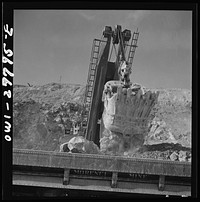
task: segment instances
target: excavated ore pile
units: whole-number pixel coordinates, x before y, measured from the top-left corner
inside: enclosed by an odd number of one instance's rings
[[[119,81],[110,81],[105,84],[103,96],[104,106],[104,110],[102,120],[100,136],[101,136],[100,143],[100,149],[104,154],[113,155],[121,155],[131,157],[147,158],[166,159],[182,161],[191,161],[191,101],[190,92],[188,91],[179,92],[175,90],[174,91],[160,90],[152,90],[142,87],[138,84],[133,84],[127,88],[123,87],[123,84]]]
[[[154,92],[158,92],[157,102],[153,106],[147,122],[143,124],[145,132],[143,138],[133,138],[133,143],[127,141],[121,145],[119,136],[120,131],[114,132],[108,129],[101,128],[101,134],[104,133],[101,137],[101,146],[99,149],[93,142],[85,140],[81,135],[66,134],[66,129],[72,126],[74,122],[81,122],[81,113],[83,109],[83,103],[85,90],[85,86],[70,84],[63,84],[51,83],[41,86],[31,86],[14,85],[13,92],[13,148],[52,151],[57,151],[112,155],[121,155],[131,157],[142,158],[165,159],[175,161],[191,161],[191,91],[183,89],[152,89],[142,88],[142,94],[146,94],[149,91]],[[129,131],[137,129],[131,128],[124,132],[125,138],[130,138]],[[70,103],[73,103],[75,110],[70,109]],[[124,146],[119,153],[119,145]],[[139,88],[135,87],[135,93],[138,92]],[[104,136],[112,134],[106,139]],[[129,150],[130,144],[132,145],[132,150]],[[140,135],[137,130],[137,137]]]
[[[119,155],[125,155],[137,151],[144,143],[145,137],[147,136],[149,128],[149,123],[154,116],[151,112],[157,100],[159,93],[149,91],[145,92],[139,85],[133,85],[128,88],[123,88],[123,84],[118,81],[108,81],[105,85],[103,96],[104,106],[104,110],[102,118],[102,124],[100,135],[101,137],[100,142],[100,146],[101,150],[107,153]]]
[[[69,140],[73,137],[73,134],[67,134],[69,128],[73,127],[73,122],[81,122],[81,117],[83,98],[85,90],[84,86],[72,84],[63,84],[51,83],[41,86],[31,86],[33,87],[18,85],[14,85],[13,92],[13,148],[26,149],[38,150],[53,151],[59,151],[60,147],[60,144]],[[75,109],[71,109],[72,105]]]

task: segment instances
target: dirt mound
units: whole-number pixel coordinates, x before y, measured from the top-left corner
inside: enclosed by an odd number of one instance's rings
[[[166,89],[164,90],[158,90],[159,92],[158,102],[155,107],[155,117],[151,123],[149,128],[150,130],[146,143],[148,144],[171,143],[169,142],[181,144],[185,147],[191,148],[191,114],[192,108],[191,91],[182,89]]]
[[[53,83],[42,86],[34,86],[30,87],[24,86],[14,85],[13,92],[14,92],[13,103],[13,120],[14,130],[13,134],[14,140],[13,147],[16,148],[29,149],[40,150],[55,151],[59,151],[59,146],[63,139],[70,139],[72,135],[67,135],[67,130],[72,127],[73,122],[80,122],[80,117],[84,95],[85,87],[78,85],[60,84]],[[73,107],[74,109],[70,109]]]
[[[67,130],[75,123],[81,123],[81,113],[83,109],[83,103],[84,99],[85,87],[77,84],[65,84],[52,83],[41,86],[32,86],[14,85],[13,92],[13,125],[14,129],[13,136],[13,148],[53,151],[58,151],[61,144],[71,139],[75,135],[67,134]],[[158,158],[164,158],[165,152],[169,159],[172,153],[176,151],[177,156],[182,151],[187,151],[187,156],[189,156],[188,152],[191,148],[191,110],[192,106],[191,97],[191,91],[182,89],[152,89],[160,92],[159,93],[158,102],[155,107],[155,116],[149,127],[149,132],[145,142],[145,149],[144,151],[134,155],[142,157]],[[159,150],[161,144],[172,145],[163,151]],[[172,146],[176,144],[176,148]],[[156,150],[151,148],[157,148]]]

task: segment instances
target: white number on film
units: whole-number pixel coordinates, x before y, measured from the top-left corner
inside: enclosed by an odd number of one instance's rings
[[[6,43],[3,43],[4,47],[4,50],[5,54],[9,57],[13,56],[13,51],[9,49],[6,49]]]
[[[13,55],[13,51],[10,49],[6,49],[6,43],[3,43],[3,47],[4,53],[6,56],[3,55],[2,58],[2,62],[5,63],[10,63],[8,64],[13,65],[13,61],[12,61],[7,57],[12,57]],[[14,77],[14,74],[11,72],[5,67],[3,67],[3,72],[2,85],[5,86],[9,85],[12,86],[12,82],[11,82],[6,78],[8,75],[12,77]],[[4,24],[5,39],[7,39],[7,35],[12,36],[13,34],[13,28],[10,28],[10,30],[7,23],[5,26]],[[11,130],[11,124],[7,121],[5,121],[5,125],[4,132],[9,133]],[[6,90],[8,91],[4,91],[3,95],[9,97],[7,98],[11,98],[11,90]],[[6,141],[11,141],[11,137],[9,135],[5,135],[5,137],[4,137]],[[10,119],[11,117],[12,116],[4,115],[4,118],[6,118]],[[9,110],[9,104],[7,103],[6,102],[7,110]]]
[[[6,78],[7,74],[12,77],[14,77],[14,74],[11,72],[5,67],[3,69],[3,74]]]
[[[7,112],[9,109],[9,104],[10,103],[6,102],[6,106]],[[10,97],[7,98],[11,98],[11,91],[9,89],[10,93]],[[5,94],[4,93],[4,95],[5,95]],[[8,95],[7,94],[7,96],[8,96]]]
[[[6,92],[5,90],[3,95],[9,97],[7,98],[11,98],[11,90],[7,90]],[[7,106],[7,108],[8,108],[8,107]]]
[[[5,63],[9,63],[11,65],[14,63],[9,59],[7,57],[3,56],[2,58],[2,62]]]
[[[7,24],[5,25],[4,26],[4,31],[10,36],[14,35],[13,34],[13,28],[10,28],[10,32],[8,29],[8,24]]]
[[[7,78],[3,77],[2,80],[2,84],[3,86],[7,86],[8,83],[11,87],[12,86],[12,82],[10,82]]]

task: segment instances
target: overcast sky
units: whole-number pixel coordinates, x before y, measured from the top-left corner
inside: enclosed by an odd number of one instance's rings
[[[121,25],[123,29],[129,29],[133,31],[138,27],[140,34],[132,68],[131,81],[152,88],[180,88],[191,89],[192,55],[192,11],[169,11],[121,10],[14,10],[14,17],[14,84],[22,84],[27,85],[27,83],[36,85],[45,84],[52,82],[59,82],[61,76],[61,82],[65,83],[86,84],[92,44],[94,38],[101,38],[103,28],[107,25],[110,26]]]

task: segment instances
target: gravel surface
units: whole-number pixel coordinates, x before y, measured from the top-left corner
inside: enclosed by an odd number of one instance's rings
[[[65,84],[52,83],[41,86],[30,86],[14,85],[13,92],[13,122],[14,130],[13,135],[14,139],[13,146],[15,148],[52,151],[59,151],[60,145],[75,136],[66,134],[66,128],[70,127],[73,121],[77,122],[80,121],[80,114],[83,109],[82,103],[83,105],[85,87],[77,84]],[[145,158],[162,159],[176,161],[191,161],[191,110],[192,106],[191,97],[191,91],[183,89],[151,89],[154,90],[159,91],[158,104],[154,107],[156,112],[155,117],[149,126],[149,132],[142,149],[131,154],[126,153],[123,155],[141,158]],[[73,103],[77,110],[70,110],[69,103]]]

